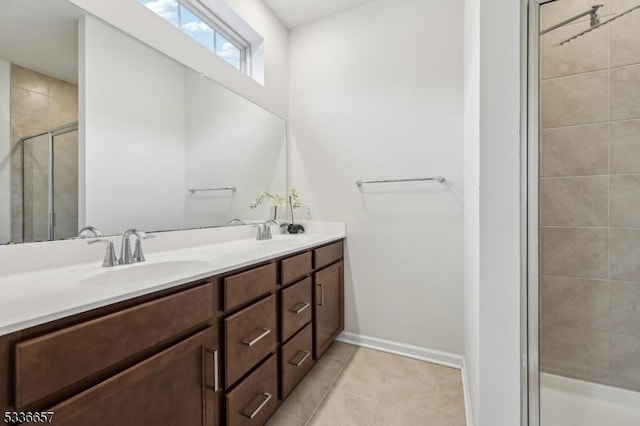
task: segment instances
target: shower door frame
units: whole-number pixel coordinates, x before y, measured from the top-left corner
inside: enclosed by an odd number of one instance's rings
[[[53,241],[55,236],[55,216],[54,193],[54,138],[59,136],[79,130],[78,122],[72,122],[44,132],[21,138],[19,142],[21,145],[21,171],[22,201],[23,205],[22,212],[22,242],[24,242],[25,236],[25,211],[24,207],[25,181],[25,169],[24,165],[25,159],[25,142],[45,135],[48,135],[48,186],[47,190],[48,194],[48,210],[47,215],[48,237],[48,241]]]
[[[540,341],[539,324],[539,161],[540,71],[540,17],[541,5],[558,0],[522,0],[521,23],[521,181],[521,227],[522,231],[521,256],[522,264],[521,279],[521,344],[522,362],[521,381],[522,385],[521,396],[521,424],[531,426],[540,426],[540,362],[539,345]]]

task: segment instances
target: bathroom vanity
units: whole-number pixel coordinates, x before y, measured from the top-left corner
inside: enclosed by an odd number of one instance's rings
[[[200,272],[193,277],[186,276],[160,289],[83,312],[0,335],[0,400],[5,418],[48,423],[60,425],[181,425],[263,425],[343,329],[343,239],[334,237],[309,239],[304,243],[286,242],[265,252],[274,254],[266,259],[261,247],[253,250],[263,253],[254,264],[245,258],[240,266],[211,267],[212,272]],[[45,292],[49,274],[43,274],[40,284]],[[198,249],[200,258],[207,252],[206,247]],[[90,292],[94,287],[81,290]]]

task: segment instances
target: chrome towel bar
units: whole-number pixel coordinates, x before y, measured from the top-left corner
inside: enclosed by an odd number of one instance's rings
[[[235,187],[230,187],[210,188],[202,188],[198,189],[194,188],[187,190],[192,194],[193,194],[197,192],[210,191],[229,191],[236,192],[237,188],[237,187],[233,186]]]
[[[414,178],[405,179],[385,180],[374,180],[364,181],[360,180],[356,181],[356,185],[360,188],[363,184],[382,183],[388,183],[405,182],[428,181],[437,181],[440,183],[444,183],[446,179],[442,176],[435,176],[437,177]]]

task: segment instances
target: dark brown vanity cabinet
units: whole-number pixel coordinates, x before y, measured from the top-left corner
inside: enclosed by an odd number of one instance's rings
[[[219,375],[216,371],[217,348],[215,346],[215,330],[210,327],[91,388],[49,409],[54,412],[55,425],[128,426],[155,425],[172,426],[214,426],[218,424],[218,411],[216,393],[219,389]]]
[[[0,337],[0,364],[3,388],[0,394],[3,412],[29,413],[47,411],[53,413],[51,424],[70,426],[96,425],[113,426],[165,425],[170,426],[219,426],[222,395],[221,357],[218,328],[215,321],[216,301],[214,280],[204,280],[80,314]]]
[[[343,328],[343,244],[338,241],[224,274],[93,310],[0,337],[0,409],[11,412],[54,411],[53,424],[68,426],[96,425],[101,426],[180,426],[263,425],[306,374]]]
[[[314,323],[314,343],[316,360],[320,357],[344,328],[344,307],[343,260],[343,245],[342,241],[314,250],[314,256],[316,268],[314,279],[315,298],[314,309],[315,318]]]

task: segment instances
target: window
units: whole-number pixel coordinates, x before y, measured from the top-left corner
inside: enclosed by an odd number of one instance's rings
[[[233,31],[202,4],[192,0],[137,0],[143,5],[174,26],[179,28],[186,34],[194,40],[239,70],[248,73],[248,66],[249,44]]]

